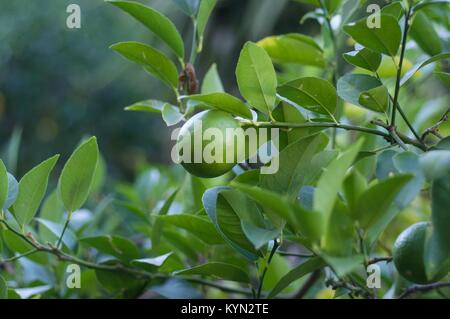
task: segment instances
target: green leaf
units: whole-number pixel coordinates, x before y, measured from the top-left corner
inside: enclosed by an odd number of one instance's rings
[[[347,207],[339,198],[336,202],[331,214],[329,224],[334,226],[328,228],[323,238],[322,247],[323,251],[332,256],[338,256],[347,257],[352,254],[352,252],[354,245],[354,240],[355,230],[354,221],[351,216]]]
[[[139,256],[139,251],[135,244],[130,240],[123,237],[117,236],[104,235],[102,236],[86,237],[79,240],[82,243],[92,247],[96,249],[100,252],[116,257],[124,261],[129,261],[133,259],[137,259]]]
[[[359,222],[361,227],[365,229],[369,228],[383,218],[388,213],[390,208],[401,189],[412,179],[412,175],[399,175],[381,181],[378,183],[368,188],[358,199],[355,212],[353,214]]]
[[[174,63],[165,55],[161,52],[145,44],[137,42],[121,42],[111,46],[112,49],[131,61],[144,66],[145,70],[162,81],[170,87],[176,89],[178,86],[178,72]]]
[[[104,270],[96,269],[95,272],[96,277],[99,283],[110,292],[122,292],[127,289],[135,288],[143,285],[142,280],[136,277],[135,275],[120,271],[114,270]],[[113,260],[110,260],[103,263],[101,265],[115,266],[119,263]]]
[[[296,267],[290,271],[283,277],[281,279],[272,290],[267,297],[270,299],[275,297],[292,283],[297,280],[312,272],[313,272],[322,268],[326,265],[321,258],[317,257],[313,257]]]
[[[125,110],[128,111],[151,112],[149,113],[161,113],[166,103],[158,100],[147,100],[143,101],[137,102],[129,106],[125,107]]]
[[[66,163],[62,171],[59,181],[59,189],[62,201],[67,211],[71,213],[77,210],[84,204],[88,197],[91,187],[95,170],[97,165],[99,155],[97,141],[95,137],[92,137],[80,145],[72,154]]]
[[[9,187],[8,174],[6,168],[2,160],[0,158],[0,208],[3,208],[6,202],[8,195],[8,185]]]
[[[56,190],[52,192],[45,200],[40,211],[39,218],[57,223],[61,223],[64,213],[64,207],[62,202],[58,195]],[[54,241],[54,233],[49,230],[44,225],[40,223],[38,227],[39,231],[39,236],[43,242],[50,242]],[[60,231],[57,235],[57,239],[61,233]]]
[[[14,207],[14,216],[21,227],[23,227],[31,221],[36,213],[45,194],[47,187],[49,176],[59,157],[59,155],[55,155],[35,167],[23,176],[19,183],[19,192]]]
[[[218,72],[217,66],[214,62],[210,67],[205,76],[202,83],[201,92],[203,94],[215,93],[220,92],[224,92],[224,89],[220,76]]]
[[[159,218],[155,220],[155,221],[152,228],[151,240],[152,244],[152,248],[155,252],[159,250],[161,236],[163,231],[164,225],[163,221]],[[176,190],[172,192],[161,208],[158,213],[158,216],[162,216],[167,215],[178,194],[179,190],[180,189],[176,189]]]
[[[168,126],[172,126],[177,124],[181,121],[182,121],[184,117],[182,113],[180,112],[179,108],[171,104],[167,103],[163,106],[162,113],[162,117],[165,122]]]
[[[333,118],[334,113],[337,105],[337,99],[336,90],[332,84],[325,80],[319,78],[309,77],[297,79],[283,85],[278,88],[278,94],[302,107],[315,112],[328,115]]]
[[[314,210],[320,213],[324,223],[321,228],[326,232],[329,226],[330,218],[332,211],[338,196],[338,194],[344,181],[347,171],[355,160],[362,145],[363,140],[360,140],[343,153],[330,164],[320,178],[317,184],[317,187],[314,196]]]
[[[414,6],[414,12],[416,12],[430,5],[446,5],[450,4],[450,0],[430,0],[428,1],[423,1]]]
[[[204,32],[206,28],[209,19],[217,3],[217,0],[200,0],[200,6],[198,10],[197,19],[197,35],[199,39],[199,43],[202,44],[203,42]]]
[[[197,275],[210,276],[222,280],[226,280],[239,282],[244,283],[250,283],[250,279],[248,275],[245,271],[238,267],[234,265],[220,262],[211,262],[209,263],[203,264],[195,267],[175,272],[174,275],[181,275],[185,276],[192,275]]]
[[[279,153],[279,170],[274,174],[261,175],[260,180],[261,186],[269,190],[275,191],[281,194],[287,194],[291,199],[296,197],[300,189],[305,183],[305,178],[308,173],[307,167],[310,165],[315,154],[324,149],[328,143],[328,139],[326,135],[320,134],[316,134],[301,139],[287,146],[284,150]]]
[[[403,14],[404,14],[404,10],[402,5],[401,2],[394,2],[392,3],[387,5],[382,8],[381,13],[384,14],[393,15],[391,16],[395,17],[398,21]]]
[[[300,34],[291,33],[283,35],[266,37],[257,43],[260,47],[264,48],[275,63],[280,63],[308,65],[323,67],[327,64],[324,57],[322,48],[317,44],[313,38]]]
[[[317,241],[321,236],[323,232],[321,227],[323,223],[321,216],[318,212],[311,211],[297,205],[291,203],[284,197],[279,194],[261,188],[256,186],[251,186],[232,182],[231,185],[235,188],[243,192],[263,207],[265,212],[268,217],[276,227],[282,227],[285,220],[293,230],[301,234],[312,241]]]
[[[439,77],[439,78],[443,83],[449,87],[450,87],[450,73],[442,72],[434,72],[433,74]]]
[[[19,185],[17,181],[14,177],[14,176],[9,173],[7,173],[8,179],[8,194],[4,204],[3,207],[4,210],[8,209],[13,205],[17,198],[19,191]]]
[[[259,227],[242,219],[241,224],[242,228],[246,236],[253,244],[256,249],[260,249],[270,241],[273,240],[279,236],[281,232],[281,228],[265,228]]]
[[[187,15],[192,16],[196,15],[199,8],[200,2],[202,0],[173,0],[173,2],[181,8]]]
[[[135,259],[131,261],[131,264],[137,266],[141,266],[142,268],[149,269],[154,269],[162,266],[173,253],[171,252],[170,252],[163,255],[151,258]]]
[[[229,203],[220,193],[230,188],[225,187],[215,187],[207,190],[204,194],[202,200],[205,209],[216,229],[222,237],[230,246],[248,259],[253,261],[258,259],[258,255],[251,242],[246,237],[242,230],[240,219]]]
[[[340,97],[344,100],[358,106],[362,106],[360,103],[360,98],[363,93],[370,91],[373,89],[381,87],[383,84],[376,78],[368,75],[362,74],[346,74],[338,80],[337,87],[337,92]]]
[[[361,94],[358,100],[359,104],[360,105],[375,112],[386,113],[389,107],[389,92],[385,86],[381,86],[374,88],[362,93]]]
[[[240,116],[245,118],[252,119],[252,114],[248,106],[243,102],[239,99],[227,93],[218,92],[202,95],[197,95],[183,96],[182,98],[196,101],[201,102],[205,104],[210,107],[230,113],[234,115]]]
[[[364,258],[362,255],[357,255],[342,257],[330,256],[326,254],[322,254],[321,256],[326,262],[326,263],[330,265],[339,277],[342,277],[350,273],[359,267],[363,266]]]
[[[247,42],[241,51],[236,71],[236,75],[239,89],[243,97],[254,107],[263,113],[268,114],[274,109],[276,100],[277,77],[273,65],[269,56],[264,49],[251,42]]]
[[[182,229],[186,230],[193,235],[197,237],[207,244],[212,245],[223,244],[224,242],[221,236],[216,230],[213,224],[208,220],[202,217],[194,215],[186,214],[175,214],[173,215],[159,216],[158,219],[166,223],[174,225]]]
[[[151,8],[134,1],[108,1],[112,4],[118,7],[132,16],[144,25],[157,36],[167,44],[180,59],[184,59],[184,46],[182,38],[175,26],[168,18],[157,11]]]
[[[442,52],[442,45],[440,37],[434,29],[432,22],[425,13],[421,12],[417,12],[413,18],[409,34],[423,51],[431,56],[437,55]]]
[[[433,228],[431,236],[427,238],[425,248],[425,265],[428,278],[432,278],[437,274],[442,272],[442,269],[450,269],[450,216],[449,212],[450,202],[450,174],[447,175],[436,180],[432,183],[431,191],[432,221]]]
[[[295,0],[296,1],[302,3],[313,5],[318,7],[322,7],[322,1],[325,6],[325,7],[329,13],[334,13],[340,6],[342,2],[342,0]]]
[[[362,49],[349,52],[344,54],[343,56],[346,61],[351,64],[367,70],[375,72],[379,67],[381,63],[382,59],[381,54],[366,48],[362,48]]]
[[[435,150],[423,154],[420,159],[420,166],[427,180],[432,181],[441,178],[450,174],[450,150]]]
[[[1,275],[0,278],[0,299],[8,299],[8,288],[7,284],[5,280]]]
[[[450,52],[445,52],[447,53],[443,53],[430,57],[432,58],[428,58],[421,62],[415,65],[407,71],[404,75],[401,80],[401,84],[402,86],[408,82],[414,75],[417,72],[422,68],[430,64],[438,61],[441,60],[450,58]]]
[[[344,31],[351,36],[352,36],[355,41],[368,48],[376,52],[381,53],[395,57],[399,48],[402,36],[401,29],[397,20],[397,19],[390,15],[381,14],[380,19],[380,28],[369,28],[367,24],[367,18],[363,18],[357,22],[344,26]]]
[[[343,191],[350,212],[355,219],[356,217],[352,213],[356,211],[357,200],[360,196],[367,188],[367,182],[365,177],[356,169],[352,169],[352,170],[347,176],[344,181],[343,186]]]

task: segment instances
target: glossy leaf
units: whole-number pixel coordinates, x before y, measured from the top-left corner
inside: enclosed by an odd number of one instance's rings
[[[200,43],[203,43],[203,39],[205,30],[209,19],[217,3],[217,0],[200,0],[200,5],[198,10],[197,19],[197,34]]]
[[[183,98],[196,101],[201,102],[212,108],[220,110],[239,116],[250,119],[252,119],[252,114],[248,106],[244,102],[237,98],[227,93],[216,92],[218,93],[203,94],[201,95],[193,95],[181,97]]]
[[[161,216],[157,218],[165,223],[171,224],[179,228],[184,229],[200,239],[207,244],[212,245],[223,244],[224,242],[221,236],[217,231],[213,224],[209,220],[199,216],[187,214],[176,214],[172,215]]]
[[[205,264],[197,266],[187,269],[175,272],[175,275],[200,275],[213,277],[218,279],[225,280],[240,282],[249,284],[250,280],[248,274],[240,268],[234,265],[225,263],[217,262],[210,262]]]
[[[157,36],[167,44],[180,59],[184,59],[184,45],[181,36],[172,22],[166,17],[157,11],[140,3],[132,1],[108,1],[112,4],[118,7],[132,16],[144,25]]]
[[[121,42],[111,46],[111,48],[129,60],[145,67],[145,70],[162,81],[170,87],[177,88],[178,84],[178,72],[174,63],[165,55],[161,52],[145,44],[137,42]]]
[[[0,158],[0,208],[3,208],[6,202],[8,195],[8,188],[9,184],[8,179],[8,174],[5,166],[2,160]]]
[[[332,118],[337,105],[337,99],[336,90],[331,83],[323,79],[310,77],[306,77],[291,81],[283,85],[278,88],[278,94],[287,99],[309,110],[323,114],[330,115]]]
[[[379,67],[381,63],[382,59],[381,54],[366,48],[362,48],[362,49],[349,52],[344,54],[343,56],[346,61],[351,64],[362,68],[371,71],[375,72]]]
[[[257,253],[254,248],[252,243],[248,240],[243,232],[239,217],[230,205],[229,202],[219,194],[223,191],[230,189],[226,187],[217,187],[206,190],[202,198],[202,202],[207,213],[218,232],[229,245],[248,259],[251,260],[256,260],[258,257]]]
[[[317,187],[314,196],[314,210],[320,212],[324,222],[322,226],[325,232],[329,226],[329,223],[332,210],[338,197],[338,193],[344,181],[345,177],[347,171],[353,163],[362,145],[362,140],[360,140],[343,153],[330,164],[320,178],[317,184]]]
[[[105,235],[99,236],[80,238],[80,242],[96,249],[100,252],[109,255],[114,256],[120,259],[125,261],[129,261],[133,259],[137,259],[139,257],[139,253],[138,249],[134,243],[130,240],[119,236],[114,236]]]
[[[5,200],[5,202],[3,206],[3,209],[8,209],[13,205],[17,198],[19,191],[19,185],[17,181],[14,176],[9,173],[7,173],[8,179],[8,194]]]
[[[356,206],[356,211],[353,213],[359,221],[361,227],[366,229],[373,225],[383,218],[385,214],[387,214],[394,200],[402,188],[412,179],[412,175],[399,175],[384,180],[368,188],[358,199]]]
[[[297,280],[312,272],[313,272],[322,268],[326,265],[321,258],[317,257],[313,257],[289,271],[276,285],[269,294],[268,297],[270,299],[276,297],[280,293],[292,283]]]
[[[90,192],[91,187],[98,160],[99,153],[96,138],[92,137],[80,145],[72,154],[65,165],[60,176],[59,183],[59,189],[62,201],[65,207],[68,212],[73,212],[79,209],[86,201]]]
[[[431,56],[437,55],[442,52],[442,46],[441,42],[440,37],[436,31],[435,31],[432,23],[425,13],[421,12],[417,12],[414,17],[411,26],[409,34],[423,51]]]
[[[276,97],[277,79],[274,67],[269,56],[266,51],[254,43],[250,42],[247,42],[241,51],[236,71],[236,75],[239,89],[243,97],[254,107],[260,111],[267,114],[271,112],[275,106]]]
[[[338,80],[337,87],[337,93],[342,99],[355,105],[363,106],[360,103],[360,98],[362,94],[376,88],[382,87],[382,83],[374,77],[368,75],[362,74],[346,74]]]
[[[389,92],[385,86],[380,86],[369,90],[362,93],[361,94],[358,100],[359,104],[360,105],[375,112],[386,113],[389,107],[390,100],[389,99]]]
[[[432,233],[426,241],[425,252],[425,256],[424,254],[426,271],[429,278],[433,278],[438,273],[442,272],[442,268],[446,269],[450,269],[450,216],[449,211],[450,203],[450,199],[449,195],[450,191],[450,174],[447,175],[436,180],[432,183],[431,191],[432,213]]]
[[[363,18],[357,22],[344,26],[344,31],[351,36],[352,36],[355,41],[368,48],[376,52],[385,54],[394,57],[396,55],[400,45],[402,35],[401,33],[401,29],[397,20],[391,15],[382,14],[380,17],[380,28],[370,28],[367,24],[367,18]]]
[[[181,121],[182,121],[184,117],[182,113],[179,110],[179,108],[171,104],[167,103],[163,105],[162,113],[162,117],[165,122],[168,126],[172,126],[177,124]]]
[[[48,180],[50,173],[54,167],[60,155],[56,155],[35,167],[23,176],[19,183],[19,192],[16,200],[14,204],[14,216],[21,227],[23,227],[31,221],[35,215],[45,194],[47,188]]]
[[[313,38],[300,34],[291,33],[283,35],[266,37],[258,42],[257,44],[266,50],[273,62],[278,63],[309,65],[321,67],[325,67],[326,63],[322,48],[317,44]]]
[[[224,88],[219,74],[218,71],[217,66],[214,62],[211,66],[205,75],[205,76],[202,83],[201,92],[203,94],[207,94],[220,92],[224,92]]]

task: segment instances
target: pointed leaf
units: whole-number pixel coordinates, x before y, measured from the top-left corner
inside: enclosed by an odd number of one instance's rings
[[[90,192],[91,187],[98,160],[98,149],[96,137],[93,137],[80,145],[72,154],[66,163],[62,171],[59,181],[59,189],[62,201],[67,211],[72,213],[80,208],[86,201]]]
[[[111,48],[119,53],[126,58],[134,62],[144,66],[146,71],[158,78],[170,87],[177,88],[178,84],[178,72],[174,63],[165,55],[161,52],[145,44],[137,42],[121,42],[111,46]]]
[[[400,26],[396,18],[390,15],[382,14],[380,17],[380,28],[370,28],[367,24],[367,18],[362,19],[357,22],[344,26],[344,31],[351,36],[352,36],[355,41],[376,52],[382,53],[394,57],[396,55],[400,45],[402,35]]]
[[[362,48],[361,50],[357,50],[346,53],[343,56],[346,61],[351,64],[373,72],[377,71],[381,63],[382,59],[381,54],[366,48]]]
[[[319,78],[307,77],[291,81],[283,85],[278,88],[278,94],[306,109],[333,117],[337,104],[337,99],[336,90],[332,84],[325,80]]]
[[[277,79],[274,67],[269,56],[264,49],[251,42],[247,42],[241,52],[236,71],[236,75],[239,89],[243,97],[254,107],[263,113],[269,114],[275,107],[276,95]]]
[[[219,74],[218,71],[217,66],[214,62],[211,66],[205,75],[205,76],[202,83],[201,92],[203,94],[215,93],[220,92],[224,92],[224,88]]]
[[[199,95],[195,95],[185,96],[181,98],[197,101],[205,104],[210,107],[214,108],[239,116],[250,119],[252,119],[252,114],[248,106],[243,102],[239,99],[227,93],[222,93],[219,92],[215,93],[205,94]]]
[[[17,221],[21,227],[27,224],[32,220],[38,209],[45,194],[47,187],[49,176],[60,155],[57,155],[43,162],[31,170],[23,176],[19,183],[19,193],[14,205],[14,214]]]
[[[151,8],[134,1],[108,1],[112,4],[118,7],[132,16],[144,25],[157,36],[167,44],[180,59],[184,59],[184,45],[181,36],[172,22],[166,17],[157,11]]]

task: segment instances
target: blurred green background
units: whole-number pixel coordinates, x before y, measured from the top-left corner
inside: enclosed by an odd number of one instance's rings
[[[16,0],[12,1],[0,0],[0,146],[6,147],[15,130],[17,138],[22,133],[17,170],[18,177],[48,156],[57,152],[66,157],[80,140],[86,135],[97,135],[111,176],[131,178],[136,168],[143,162],[165,163],[170,161],[170,134],[160,117],[139,113],[128,113],[123,111],[123,107],[137,101],[152,98],[174,101],[171,92],[137,66],[125,60],[108,48],[111,44],[122,41],[135,40],[149,43],[166,52],[165,48],[143,26],[116,8],[100,0]],[[208,26],[204,51],[197,61],[200,79],[214,61],[219,65],[219,71],[227,90],[236,93],[234,70],[241,47],[246,40],[257,40],[267,35],[290,32],[316,33],[319,26],[311,21],[300,26],[299,18],[311,8],[288,0],[220,0]],[[190,21],[171,0],[146,0],[141,2],[160,10],[173,20],[189,44],[192,30]],[[66,27],[67,6],[73,3],[81,5],[81,29],[70,29]]]

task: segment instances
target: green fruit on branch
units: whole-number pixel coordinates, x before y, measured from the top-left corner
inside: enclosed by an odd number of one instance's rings
[[[427,229],[431,228],[431,224],[426,222],[420,222],[411,226],[402,232],[398,237],[394,245],[393,254],[393,259],[395,266],[398,271],[405,279],[418,284],[425,284],[438,281],[444,277],[448,272],[448,270],[442,271],[432,278],[428,280],[426,273],[424,259],[425,242],[427,233]]]
[[[217,110],[207,110],[195,115],[186,122],[181,129],[177,141],[177,145],[181,164],[188,172],[196,176],[204,178],[211,178],[220,176],[230,171],[238,162],[238,145],[233,136],[227,133],[227,129],[233,130],[240,129],[239,121],[234,118],[231,114]]]

